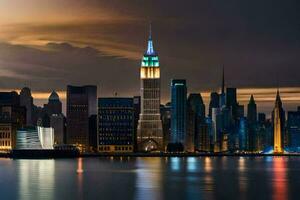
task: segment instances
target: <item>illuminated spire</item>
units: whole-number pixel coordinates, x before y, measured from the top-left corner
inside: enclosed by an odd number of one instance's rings
[[[146,55],[155,55],[155,52],[153,47],[152,34],[152,26],[150,22],[149,29],[149,33],[148,44],[147,48]]]

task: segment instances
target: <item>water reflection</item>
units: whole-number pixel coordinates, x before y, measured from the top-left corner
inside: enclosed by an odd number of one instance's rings
[[[18,195],[19,199],[25,200],[38,199],[53,199],[54,191],[55,160],[17,160],[18,174],[19,180],[18,182],[19,186]]]
[[[197,159],[194,157],[188,157],[187,160],[187,168],[188,172],[193,173],[197,171],[197,167],[201,168],[199,167],[201,166],[197,166]]]
[[[300,157],[288,158],[277,157],[247,158],[229,157],[225,159],[221,157],[169,158],[134,158],[128,159],[124,157],[122,160],[118,158],[109,158],[105,159],[91,158],[47,160],[6,160],[0,159],[0,180],[4,184],[0,187],[1,199],[22,199],[26,200],[45,199],[148,199],[174,199],[253,199],[257,200],[271,199],[275,200],[288,199],[298,199]]]
[[[285,158],[281,157],[274,157],[273,160],[273,199],[275,200],[279,200],[288,199],[287,183],[287,179],[286,174],[287,173],[286,169],[286,165]]]
[[[83,198],[83,194],[82,190],[83,184],[83,160],[81,157],[77,159],[77,171],[76,169],[77,174],[78,190],[78,195],[82,198]]]
[[[162,184],[161,185],[162,180],[161,167],[162,169],[161,163],[161,159],[159,158],[138,158],[136,161],[136,174],[137,178],[135,188],[136,186],[136,196],[135,194],[136,199],[141,200],[139,199],[148,200],[154,200],[152,199],[158,200],[163,199],[161,194]]]
[[[213,189],[214,182],[212,174],[211,175],[212,169],[212,158],[210,157],[205,157],[204,162],[204,189],[207,191],[212,191]]]
[[[246,158],[244,157],[240,157],[238,161],[238,169],[239,177],[238,177],[240,193],[243,199],[244,199],[246,194],[247,188],[247,182],[248,182],[246,174]]]
[[[181,162],[179,157],[172,157],[170,158],[171,166],[171,170],[174,171],[179,171],[181,167]]]

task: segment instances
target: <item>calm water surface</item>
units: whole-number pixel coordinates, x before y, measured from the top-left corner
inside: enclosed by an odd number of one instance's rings
[[[291,199],[300,199],[300,157],[261,157],[255,158],[233,157],[225,157],[175,158],[89,158],[45,160],[22,160],[0,159],[0,189],[1,199],[22,199],[26,200],[45,199],[147,199],[151,200],[168,199],[253,199],[272,199],[276,200]]]

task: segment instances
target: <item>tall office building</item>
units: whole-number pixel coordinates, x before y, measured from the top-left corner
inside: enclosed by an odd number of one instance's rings
[[[137,138],[138,148],[140,151],[144,151],[163,150],[163,136],[162,123],[160,113],[160,71],[158,55],[156,51],[154,51],[151,30],[150,26],[150,33],[148,41],[148,46],[146,51],[142,59],[140,71],[141,87],[141,111],[138,124],[138,133]]]
[[[193,146],[193,148],[189,147],[189,151],[199,150],[203,150],[202,146],[203,142],[203,140],[199,141],[207,136],[202,134],[204,134],[208,133],[208,129],[206,129],[205,116],[205,105],[203,101],[202,97],[200,93],[192,93],[188,95],[187,106],[187,138],[190,144],[189,146]]]
[[[226,101],[225,86],[225,74],[224,67],[223,65],[222,72],[222,78],[221,93],[219,99],[219,107],[222,108],[226,105]]]
[[[50,116],[53,114],[61,114],[62,112],[62,104],[57,93],[54,91],[53,90],[48,99],[48,103],[46,104],[44,104],[44,108],[47,114]]]
[[[133,99],[134,115],[134,151],[136,152],[138,150],[137,141],[138,125],[139,117],[141,110],[141,97],[139,96],[134,96]]]
[[[17,129],[24,127],[26,124],[26,111],[25,107],[20,107],[13,105],[0,105],[0,151],[9,151],[15,148],[16,140],[16,133]]]
[[[220,97],[219,94],[216,92],[212,92],[210,95],[209,111],[209,117],[212,117],[212,109],[215,108],[219,108],[219,103],[220,99],[219,101]]]
[[[33,111],[33,98],[31,94],[31,90],[27,87],[23,87],[20,93],[20,106],[26,107],[26,125],[29,126],[33,125],[32,117]]]
[[[284,131],[286,130],[285,123],[286,123],[285,110],[284,111],[283,106],[279,91],[279,89],[278,88],[276,95],[275,103],[275,107],[273,111],[272,112],[272,117],[273,131],[274,134],[275,130],[275,123],[276,125],[275,118],[275,108],[277,108],[279,113],[280,122],[281,138],[282,147],[288,145],[288,138],[286,134],[288,132]],[[273,134],[273,138],[275,137]]]
[[[226,88],[226,107],[230,109],[231,109],[231,111],[232,115],[231,113],[233,119],[236,120],[238,117],[238,109],[237,96],[237,92],[236,88]]]
[[[99,98],[98,101],[98,152],[133,152],[134,148],[134,115],[133,98]]]
[[[63,114],[62,113],[60,114],[52,114],[50,117],[50,128],[51,126],[54,130],[54,144],[65,144],[66,140],[65,136],[66,128],[66,120]]]
[[[251,151],[256,151],[257,149],[259,139],[257,133],[257,108],[253,95],[251,95],[248,105],[247,110],[247,116],[248,134],[248,149]]]
[[[277,90],[277,94],[276,98],[274,112],[273,110],[274,115],[273,119],[274,131],[274,153],[283,153],[283,149],[284,143],[283,144],[282,122],[280,112],[281,107],[282,109],[282,104],[280,98],[279,93]]]
[[[248,105],[247,112],[247,118],[248,122],[253,124],[257,122],[257,108],[253,95],[251,95]]]
[[[186,147],[187,131],[187,124],[186,126],[187,118],[187,91],[186,80],[176,79],[171,81],[171,87],[171,143],[174,144],[183,145],[181,146]]]
[[[203,101],[202,97],[200,93],[191,93],[190,95],[189,93],[188,100],[188,104],[193,111],[195,111],[199,117],[203,120],[205,119],[205,105]]]
[[[239,144],[239,150],[242,151],[246,151],[247,149],[247,119],[245,117],[241,117],[239,120],[238,128]]]
[[[167,148],[168,143],[170,142],[171,130],[171,103],[169,102],[166,104],[161,106],[161,114],[163,129],[163,142],[164,150],[168,149]]]
[[[287,130],[290,137],[290,141],[289,146],[291,148],[296,149],[300,148],[300,111],[289,111],[288,113],[287,126]]]
[[[97,106],[96,104],[97,92],[97,86],[72,86],[68,85],[67,88],[67,143],[76,145],[81,151],[90,151],[90,132],[89,134],[90,129],[90,125],[89,118],[93,115],[97,114],[96,110]]]
[[[222,131],[223,124],[222,121],[222,116],[220,108],[213,108],[212,111],[212,124],[213,142],[212,140],[213,147],[213,151],[215,152],[219,152],[221,151]]]

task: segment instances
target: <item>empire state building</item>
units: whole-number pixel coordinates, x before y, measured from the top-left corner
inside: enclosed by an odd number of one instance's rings
[[[158,55],[153,48],[153,44],[151,32],[151,25],[150,27],[150,32],[148,40],[148,44],[147,49],[142,59],[140,71],[140,80],[141,86],[140,90],[141,96],[141,112],[139,118],[138,124],[137,141],[139,151],[148,151],[163,150],[163,138],[162,123],[160,113],[160,75],[159,60]]]

